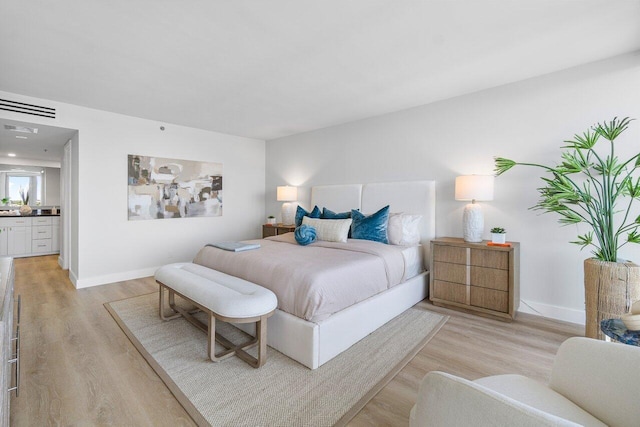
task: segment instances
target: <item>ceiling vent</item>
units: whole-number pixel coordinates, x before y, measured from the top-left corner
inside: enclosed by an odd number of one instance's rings
[[[6,130],[11,131],[23,133],[36,134],[38,133],[38,128],[28,127],[27,126],[9,125],[5,124],[4,127]]]
[[[31,115],[44,117],[56,119],[56,112],[55,108],[46,107],[37,105],[24,103],[2,99],[0,99],[0,110],[2,110],[20,113]]]

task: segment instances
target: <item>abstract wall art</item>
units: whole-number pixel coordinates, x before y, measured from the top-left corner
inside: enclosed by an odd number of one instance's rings
[[[137,155],[128,155],[128,220],[139,220],[217,216],[221,216],[223,211],[222,163],[216,163],[174,159]]]

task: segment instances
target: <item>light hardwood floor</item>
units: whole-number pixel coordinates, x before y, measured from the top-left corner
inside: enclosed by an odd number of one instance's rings
[[[59,268],[56,256],[16,259],[16,294],[22,294],[22,379],[20,396],[11,401],[11,419],[14,426],[57,425],[179,426],[194,424],[163,383],[124,335],[103,306],[107,302],[155,291],[157,286],[151,277],[78,290],[73,287],[64,271]],[[521,314],[511,324],[440,308],[423,301],[431,310],[450,315],[450,320],[419,353],[350,423],[354,426],[408,426],[408,413],[413,406],[420,379],[430,370],[441,370],[472,379],[492,374],[519,373],[544,381],[548,379],[554,355],[559,345],[568,337],[583,334],[584,327]]]

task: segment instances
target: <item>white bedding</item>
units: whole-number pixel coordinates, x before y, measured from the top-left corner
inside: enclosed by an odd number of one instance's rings
[[[278,298],[278,309],[312,322],[324,320],[333,314],[395,286],[422,271],[420,249],[389,245],[362,240],[351,239],[346,243],[320,241],[308,246],[301,246],[296,243],[292,232],[282,235],[248,242],[262,244],[260,249],[236,253],[208,246],[202,249],[194,259],[195,263],[253,282],[273,291]]]
[[[424,253],[422,245],[416,245],[412,246],[396,246],[401,249],[404,262],[404,274],[403,281],[411,279],[424,271]]]

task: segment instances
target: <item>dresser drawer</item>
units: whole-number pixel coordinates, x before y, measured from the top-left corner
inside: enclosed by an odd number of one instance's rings
[[[450,246],[442,245],[433,245],[433,255],[434,261],[439,261],[457,264],[467,265],[467,249],[463,247]]]
[[[471,265],[491,268],[507,270],[509,269],[509,253],[505,251],[478,249],[471,249],[470,262]]]
[[[32,220],[32,225],[36,226],[41,225],[51,225],[52,223],[52,217],[33,217]]]
[[[41,226],[36,226],[32,227],[32,238],[33,240],[40,239],[50,239],[52,236],[52,227],[49,225],[39,225]]]
[[[433,295],[430,297],[437,299],[463,304],[467,304],[467,286],[460,284],[453,283],[434,280],[433,285]]]
[[[51,252],[52,245],[51,247],[52,242],[51,239],[39,239],[37,240],[33,240],[32,243],[32,253],[44,253]]]
[[[31,221],[32,218],[28,217],[13,217],[11,218],[1,218],[1,225],[4,226],[31,226],[32,222]]]
[[[467,282],[467,266],[460,264],[454,264],[445,262],[441,262],[435,261],[433,267],[433,271],[434,279],[442,281],[453,282],[465,285]]]
[[[475,286],[508,292],[509,284],[508,270],[496,269],[475,266],[471,266],[470,279],[470,285]]]
[[[462,238],[446,237],[431,239],[430,298],[434,305],[481,313],[481,315],[508,321],[513,320],[520,302],[519,291],[519,242],[509,242],[511,246],[498,246],[488,245],[486,241],[480,242],[465,242]]]
[[[509,313],[509,294],[510,293],[496,290],[471,286],[470,293],[470,304],[473,306],[492,310],[505,313]]]

